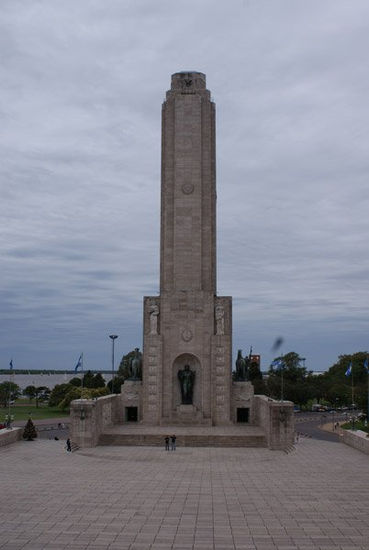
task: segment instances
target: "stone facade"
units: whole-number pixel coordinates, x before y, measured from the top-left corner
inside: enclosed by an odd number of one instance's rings
[[[230,422],[231,345],[232,331],[232,302],[230,297],[217,297],[216,292],[216,198],[215,175],[215,106],[206,87],[205,74],[187,72],[173,74],[171,88],[167,93],[162,112],[162,152],[160,297],[144,297],[143,395],[143,422],[155,424],[189,424],[222,425]],[[182,405],[178,373],[187,364],[195,374],[194,393],[191,405]]]
[[[183,72],[172,75],[171,89],[167,92],[162,111],[161,245],[160,254],[160,296],[145,296],[143,304],[143,358],[142,381],[126,380],[120,396],[110,396],[87,402],[83,400],[73,402],[71,408],[72,437],[79,446],[91,446],[99,444],[162,444],[164,427],[174,426],[182,444],[201,445],[267,445],[272,449],[286,448],[292,444],[294,436],[293,405],[287,402],[280,403],[261,396],[254,396],[251,382],[232,382],[232,298],[216,294],[216,192],[215,169],[215,106],[206,87],[205,75],[198,72]],[[179,378],[187,368],[191,379],[189,394],[185,396],[183,383],[181,388]],[[139,423],[141,430],[132,431],[129,427],[134,422]],[[124,425],[122,434],[116,424]],[[149,426],[150,432],[143,432]]]

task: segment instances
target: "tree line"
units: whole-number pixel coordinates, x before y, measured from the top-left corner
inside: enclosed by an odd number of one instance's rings
[[[265,377],[250,378],[254,385],[255,393],[269,396],[276,399],[281,399],[282,378],[283,376],[283,396],[285,400],[289,400],[303,408],[314,402],[328,405],[334,408],[345,406],[352,406],[352,386],[353,388],[354,402],[360,410],[367,411],[368,403],[368,371],[366,365],[366,361],[369,356],[368,351],[355,353],[351,355],[340,355],[336,363],[325,372],[318,375],[306,369],[303,365],[304,359],[295,352],[290,352],[273,360]],[[351,374],[347,373],[351,364]]]
[[[366,367],[366,361],[369,356],[368,352],[358,352],[351,355],[340,355],[336,363],[325,372],[317,375],[303,367],[304,359],[297,353],[292,351],[282,356],[276,357],[271,364],[267,373],[263,376],[257,364],[251,363],[248,374],[249,380],[253,383],[255,394],[263,394],[275,399],[280,399],[283,379],[283,399],[291,401],[303,408],[307,408],[313,402],[329,405],[333,408],[352,405],[352,386],[353,384],[354,401],[358,408],[367,411],[368,403],[368,371]],[[82,398],[92,398],[113,393],[120,393],[122,384],[130,375],[130,362],[136,352],[132,351],[122,357],[116,376],[106,384],[105,380],[101,373],[95,374],[91,371],[86,371],[82,377],[75,376],[68,383],[58,384],[51,390],[45,386],[29,386],[23,390],[23,394],[31,400],[35,400],[36,407],[43,402],[47,402],[49,406],[68,409],[72,400]],[[15,401],[22,393],[18,385],[9,381],[0,384],[0,406],[4,407],[8,406],[9,401]],[[351,364],[351,375],[346,375]]]

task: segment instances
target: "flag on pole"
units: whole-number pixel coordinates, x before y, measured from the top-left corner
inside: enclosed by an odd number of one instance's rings
[[[364,362],[364,367],[369,374],[369,361],[368,357],[367,357]]]
[[[10,370],[13,370],[13,360],[11,359],[9,364],[10,368]]]
[[[275,359],[271,364],[272,367],[276,367],[278,369],[282,368],[284,365],[283,361],[280,359]]]
[[[79,371],[78,370],[82,365],[82,360],[83,354],[82,352],[75,367],[75,372]]]
[[[345,377],[346,375],[347,377],[351,375],[352,373],[352,363],[351,361],[345,373]]]

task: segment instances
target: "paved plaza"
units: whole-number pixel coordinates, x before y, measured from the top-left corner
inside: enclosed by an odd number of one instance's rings
[[[302,438],[290,454],[261,448],[179,448],[171,453],[156,447],[99,447],[68,454],[64,449],[65,442],[41,439],[33,442],[20,442],[1,449],[0,549],[30,549],[159,550],[270,550],[338,550],[369,549],[369,457],[343,444]]]

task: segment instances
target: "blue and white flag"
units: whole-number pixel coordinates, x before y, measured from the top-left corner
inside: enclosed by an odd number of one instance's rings
[[[364,362],[364,367],[369,374],[369,361],[368,357],[367,357]]]
[[[9,364],[10,368],[10,370],[13,370],[13,360],[11,359]]]
[[[278,369],[282,368],[284,365],[283,361],[280,359],[275,359],[271,364],[272,367],[276,367]]]
[[[351,375],[352,373],[352,363],[351,361],[345,373],[345,377],[346,375],[347,377]]]
[[[82,362],[83,354],[82,352],[75,367],[75,372],[79,371],[77,370],[82,366]]]

